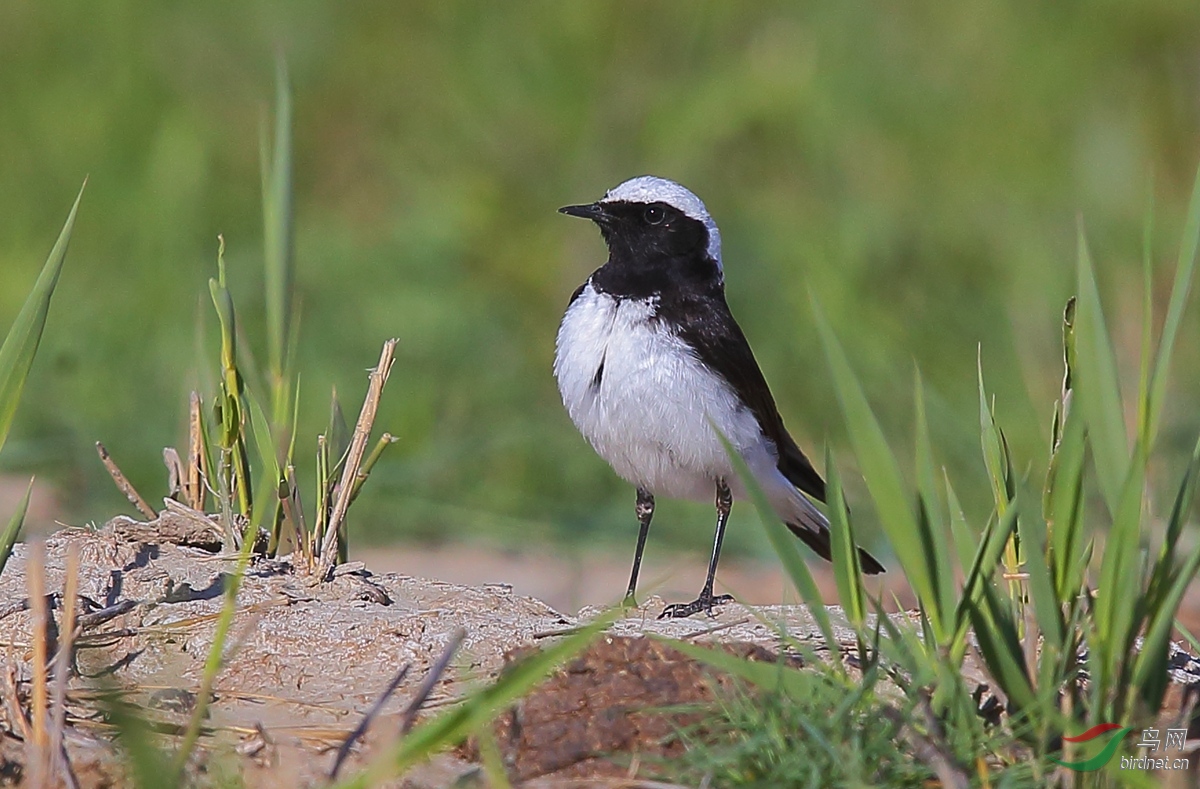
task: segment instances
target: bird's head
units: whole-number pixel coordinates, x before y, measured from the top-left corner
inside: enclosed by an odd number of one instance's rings
[[[614,259],[632,261],[636,264],[649,264],[662,259],[698,259],[715,265],[719,276],[721,269],[721,243],[718,229],[701,200],[692,192],[678,183],[662,178],[646,175],[628,180],[610,190],[597,202],[560,208],[560,213],[590,219],[598,225]]]

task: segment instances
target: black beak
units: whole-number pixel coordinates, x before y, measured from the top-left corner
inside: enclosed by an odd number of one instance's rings
[[[566,206],[557,210],[562,214],[589,219],[598,223],[602,223],[608,219],[608,215],[604,207],[600,202],[590,204]]]

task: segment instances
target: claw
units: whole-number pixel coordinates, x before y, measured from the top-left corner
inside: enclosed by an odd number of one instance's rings
[[[713,609],[718,606],[735,601],[731,595],[725,594],[715,596],[702,594],[700,597],[690,603],[679,603],[668,605],[659,616],[659,620],[667,618],[684,618],[689,617],[697,613],[704,612],[714,617]]]

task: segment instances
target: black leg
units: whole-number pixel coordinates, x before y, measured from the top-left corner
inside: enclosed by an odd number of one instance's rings
[[[718,480],[716,488],[716,497],[715,502],[718,517],[712,553],[708,569],[705,586],[696,600],[687,604],[673,604],[666,607],[659,618],[674,618],[687,617],[702,611],[709,612],[716,606],[733,600],[732,596],[728,595],[713,596],[713,589],[716,569],[732,504],[731,492],[723,480]]]
[[[628,588],[624,600],[624,604],[636,607],[635,592],[644,548],[654,510],[655,502],[653,495],[649,491],[639,487],[637,491],[636,512],[639,523],[639,533],[634,561]]]

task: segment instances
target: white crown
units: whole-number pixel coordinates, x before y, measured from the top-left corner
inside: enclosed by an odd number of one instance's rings
[[[600,202],[619,202],[648,203],[661,202],[671,206],[688,216],[704,224],[708,232],[708,241],[707,252],[717,265],[718,270],[722,270],[721,245],[719,230],[702,201],[693,192],[673,181],[655,176],[645,175],[630,179],[609,190]]]

